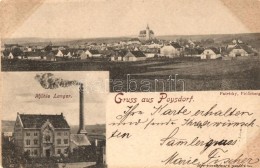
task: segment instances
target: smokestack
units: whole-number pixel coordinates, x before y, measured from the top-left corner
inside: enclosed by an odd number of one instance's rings
[[[84,90],[83,85],[81,82],[79,89],[79,127],[78,134],[87,134],[87,131],[85,129],[84,112]]]

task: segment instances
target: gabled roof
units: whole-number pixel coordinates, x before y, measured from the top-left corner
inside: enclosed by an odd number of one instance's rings
[[[98,50],[90,50],[88,51],[92,54],[100,54]]]
[[[249,54],[253,53],[254,51],[253,52],[252,47],[251,49],[248,45],[244,44],[239,44],[238,46],[243,49]]]
[[[48,121],[51,123],[54,128],[70,128],[68,124],[63,115],[64,114],[58,115],[50,115],[32,114],[19,114],[24,128],[38,128],[38,129],[42,127],[42,125]]]
[[[3,52],[4,57],[5,56],[10,56],[8,55],[12,52],[5,50]]]
[[[108,56],[114,55],[116,53],[112,50],[103,50],[99,51],[100,53],[101,54]]]
[[[72,142],[77,146],[88,146],[92,144],[90,143],[87,136],[83,134],[70,134],[70,141]]]
[[[212,50],[215,54],[220,54],[220,50],[214,47],[210,47],[208,48],[207,48],[204,50],[208,49]]]
[[[171,43],[171,45],[175,48],[183,48],[177,43]]]
[[[24,52],[24,56],[28,56],[26,57],[30,56],[28,57],[34,57],[43,56],[47,53],[43,52]]]
[[[251,49],[253,48],[251,48],[245,44],[240,44],[236,45],[236,46],[232,48],[228,48],[226,53],[228,54],[234,49],[241,49],[245,50],[248,54],[254,53],[255,52]]]
[[[146,57],[144,53],[141,51],[129,51],[136,57]]]
[[[67,50],[63,50],[62,52],[65,56],[66,55],[69,53],[72,55],[76,50],[70,49],[65,49]]]
[[[128,51],[126,50],[115,50],[115,55],[117,56],[121,56],[122,57],[126,55]]]

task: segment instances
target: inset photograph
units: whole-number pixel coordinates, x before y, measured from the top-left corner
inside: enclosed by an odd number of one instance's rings
[[[2,167],[13,167],[34,168],[39,167],[71,167],[69,168],[78,167],[106,167],[106,116],[105,111],[106,97],[109,89],[107,81],[109,76],[108,72],[80,72],[11,72],[3,73],[3,84],[4,88],[3,93],[2,118]]]

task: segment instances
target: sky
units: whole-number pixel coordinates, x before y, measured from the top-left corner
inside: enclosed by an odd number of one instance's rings
[[[46,0],[21,26],[17,28],[15,32],[10,36],[14,38],[27,37],[58,38],[84,38],[107,37],[134,36],[138,36],[139,31],[146,28],[148,23],[150,27],[155,33],[155,35],[185,35],[208,34],[248,33],[250,31],[225,6],[221,1],[217,0],[131,0],[57,0]]]
[[[46,73],[44,72],[7,72],[3,74],[3,88],[5,88],[3,91],[2,120],[16,120],[17,113],[26,114],[63,114],[70,125],[78,125],[79,121],[79,86],[72,86],[64,88],[50,89],[44,89],[37,80],[34,79],[35,75],[41,73]],[[93,72],[89,71],[84,73],[80,72],[52,72],[55,77],[61,78],[67,80],[76,80],[82,82],[84,85],[85,90],[84,94],[85,108],[85,125],[100,124],[104,124],[106,120],[105,116],[106,110],[105,108],[106,104],[106,97],[108,92],[106,87],[108,87],[108,72]],[[35,98],[36,93],[45,94],[49,94],[52,98],[55,94],[64,94],[73,96],[69,99],[53,99],[55,98],[45,99],[39,99]]]

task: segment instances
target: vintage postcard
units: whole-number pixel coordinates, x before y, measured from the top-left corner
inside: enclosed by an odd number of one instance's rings
[[[0,20],[1,87],[1,167],[21,167],[25,168],[52,167],[83,168],[87,167],[138,168],[148,167],[205,168],[219,167],[230,168],[260,168],[259,114],[260,102],[260,0],[18,0],[0,0]]]

